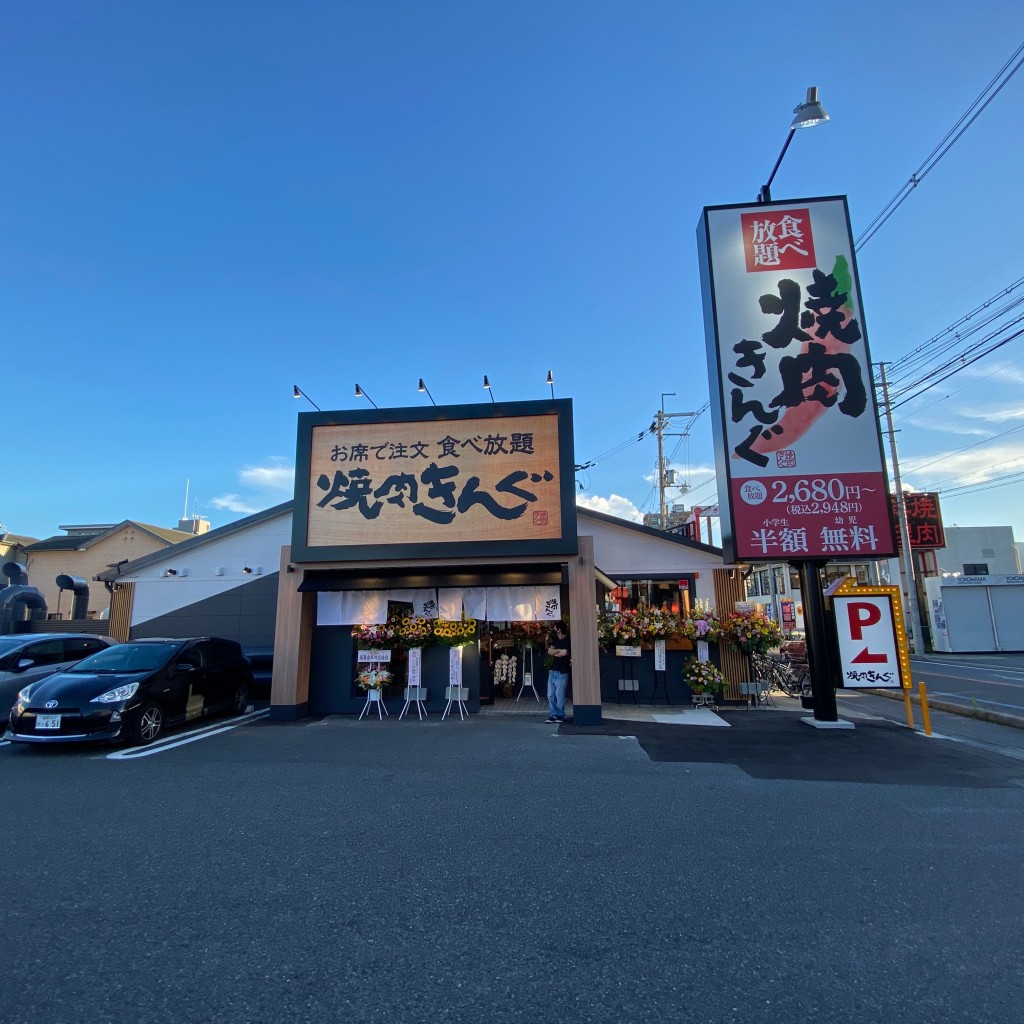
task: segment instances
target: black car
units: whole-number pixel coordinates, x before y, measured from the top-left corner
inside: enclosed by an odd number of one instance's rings
[[[48,675],[71,668],[84,658],[117,642],[107,637],[91,634],[47,634],[2,635],[0,641],[0,714],[9,710],[14,703],[19,692],[30,684]]]
[[[166,726],[225,710],[239,715],[246,710],[253,680],[249,664],[237,642],[215,638],[181,639],[153,638],[118,644],[82,660],[70,670],[58,672],[23,688],[11,712],[5,739],[30,743],[125,739],[134,744],[147,744],[158,738]]]

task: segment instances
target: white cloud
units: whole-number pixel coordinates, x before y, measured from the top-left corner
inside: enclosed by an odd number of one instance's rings
[[[255,505],[249,500],[245,499],[238,495],[229,493],[213,498],[211,503],[215,508],[237,513],[247,514],[251,514],[261,510],[265,506],[261,505]]]
[[[284,457],[272,456],[267,459],[265,465],[247,466],[238,472],[240,483],[261,491],[291,493],[294,486],[294,468]]]
[[[932,457],[939,461],[918,471],[910,470],[903,475],[914,478],[912,484],[905,482],[916,489],[929,490],[940,484],[945,488],[966,484],[982,483],[1009,472],[1024,468],[1024,441],[1014,444],[994,445],[946,455],[938,454]]]
[[[613,494],[607,498],[596,495],[577,495],[577,505],[596,511],[632,521],[639,521],[642,517],[641,513],[629,499]]]
[[[977,407],[966,407],[958,410],[958,414],[969,419],[980,419],[986,422],[997,423],[1004,423],[1016,420],[1024,420],[1024,405],[1018,401],[999,404],[988,404]]]
[[[279,456],[270,456],[262,464],[248,465],[237,472],[239,483],[257,493],[246,495],[230,492],[214,497],[211,502],[214,508],[242,514],[252,514],[280,501],[293,494],[294,478],[294,468],[287,459]]]
[[[900,422],[907,425],[916,427],[920,429],[931,430],[965,436],[987,436],[992,432],[982,427],[963,425],[952,422],[947,418],[939,416],[929,417],[923,415],[918,417],[908,417]]]
[[[1001,383],[1024,384],[1024,370],[1012,364],[1003,364],[997,367],[969,366],[962,371],[965,376],[981,380],[992,378]]]

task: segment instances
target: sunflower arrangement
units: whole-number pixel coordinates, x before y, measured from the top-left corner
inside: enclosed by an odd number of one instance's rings
[[[432,620],[422,617],[407,616],[396,622],[396,632],[399,643],[406,648],[425,646],[433,637],[433,627]]]
[[[727,684],[727,681],[719,668],[709,661],[701,661],[694,656],[685,663],[682,674],[683,681],[694,694],[722,692]]]
[[[477,629],[477,620],[471,618],[456,621],[439,619],[433,620],[432,637],[435,642],[452,647],[459,647],[470,643],[476,639]]]

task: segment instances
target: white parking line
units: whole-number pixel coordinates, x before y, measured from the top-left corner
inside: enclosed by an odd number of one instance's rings
[[[269,708],[250,712],[228,724],[211,726],[197,730],[179,738],[171,738],[157,742],[150,746],[116,751],[106,755],[107,759],[132,759],[149,756],[186,744],[211,737],[234,729],[251,721],[269,716]]]

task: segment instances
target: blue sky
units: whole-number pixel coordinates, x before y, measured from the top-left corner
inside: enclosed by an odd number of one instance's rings
[[[296,383],[322,408],[358,408],[357,381],[380,407],[425,404],[415,385],[422,375],[439,404],[485,401],[484,372],[498,401],[544,398],[551,369],[557,396],[574,399],[577,462],[598,462],[579,476],[581,502],[620,514],[654,509],[655,438],[638,441],[663,399],[667,410],[699,410],[708,395],[694,229],[704,205],[753,201],[784,141],[793,109],[813,83],[833,120],[796,135],[773,185],[774,198],[847,194],[856,236],[898,191],[1024,40],[1024,13],[1017,2],[804,4],[480,0],[228,2],[79,0],[7,4],[1,43],[0,279],[5,440],[0,520],[10,532],[48,537],[64,522],[176,522],[190,481],[189,509],[220,525],[290,496],[296,414],[310,407],[290,397]],[[1016,76],[857,257],[873,360],[898,360],[1024,275],[1022,102],[1024,73]],[[1022,483],[990,487],[1024,462],[1024,349],[1017,339],[896,412],[905,482],[922,489],[975,486],[943,498],[946,523],[1013,526],[1023,540]],[[691,493],[670,492],[669,501],[708,505],[716,496],[708,415],[667,447]]]

